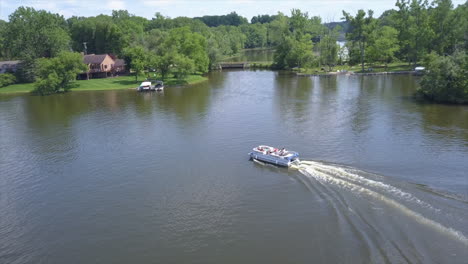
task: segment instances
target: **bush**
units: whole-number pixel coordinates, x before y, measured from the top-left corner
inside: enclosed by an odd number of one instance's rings
[[[468,76],[468,55],[464,52],[459,51],[450,56],[440,56],[433,54],[429,55],[427,60],[427,72],[423,77],[421,83],[421,87],[417,92],[417,96],[433,101],[443,103],[447,103],[468,104],[468,79],[465,77]]]
[[[49,59],[45,58],[38,59],[37,64],[37,71],[38,77],[35,86],[34,94],[35,93],[42,95],[46,95],[61,92],[66,92],[72,87],[72,83],[76,80],[76,76],[81,72],[87,70],[87,66],[82,62],[82,57],[79,53],[67,52],[61,52],[57,57]]]
[[[0,88],[3,87],[16,83],[16,78],[13,74],[9,73],[3,73],[5,74],[0,74]]]

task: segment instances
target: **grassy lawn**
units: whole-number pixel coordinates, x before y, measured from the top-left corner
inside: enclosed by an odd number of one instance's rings
[[[0,93],[25,93],[30,92],[34,89],[33,84],[34,83],[29,83],[25,84],[16,84],[10,85],[0,88]]]
[[[75,82],[75,86],[70,90],[75,91],[81,91],[104,90],[113,90],[135,88],[146,78],[144,76],[140,76],[136,82],[135,80],[135,76],[130,75],[128,76],[124,76],[108,78],[102,78],[86,80],[80,80]],[[169,78],[165,81],[165,85],[169,86],[178,85],[183,85],[196,83],[201,82],[207,80],[207,77],[202,76],[198,75],[189,75],[183,80],[179,80],[175,78]],[[31,92],[34,88],[34,83],[29,83],[27,84],[16,84],[7,86],[0,89],[0,93],[24,93]]]
[[[372,71],[364,71],[365,73],[380,72],[391,72],[406,71],[410,71],[414,69],[406,63],[402,62],[396,62],[394,63],[389,63],[386,70],[384,65],[369,64],[365,64],[365,69],[370,69],[371,67]],[[361,65],[356,65],[352,66],[346,65],[337,65],[339,66],[333,67],[332,71],[335,72],[339,70],[343,70],[350,71],[357,73],[362,73],[361,69]],[[314,67],[316,68],[299,69],[299,73],[312,74],[327,74],[328,71],[324,71],[318,67]],[[325,68],[328,70],[328,67],[323,67]]]

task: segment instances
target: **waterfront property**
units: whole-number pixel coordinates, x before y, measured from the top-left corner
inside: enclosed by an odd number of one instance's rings
[[[79,75],[79,79],[101,78],[105,78],[111,76],[118,75],[126,72],[124,60],[115,58],[117,57],[108,54],[88,54],[83,56],[83,61],[88,67],[87,72],[84,72]]]

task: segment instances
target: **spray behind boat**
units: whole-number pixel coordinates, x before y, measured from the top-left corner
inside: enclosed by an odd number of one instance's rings
[[[352,168],[316,161],[299,160],[299,154],[296,152],[262,145],[254,148],[249,154],[253,161],[261,165],[273,164],[290,168],[298,171],[302,174],[297,178],[310,189],[315,189],[312,185],[319,184],[327,188],[330,186],[337,187],[343,190],[348,191],[361,197],[366,197],[370,199],[369,201],[382,203],[396,210],[419,224],[423,225],[440,234],[468,246],[468,238],[461,232],[453,228],[445,226],[414,209],[423,209],[440,215],[441,209],[433,207],[431,204],[422,200],[410,193],[378,179],[381,176],[375,177],[371,177],[373,174],[365,172]],[[361,210],[357,208],[353,209],[347,207],[351,210]]]

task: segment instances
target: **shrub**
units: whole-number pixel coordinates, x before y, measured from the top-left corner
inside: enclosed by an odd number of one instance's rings
[[[450,56],[438,56],[432,53],[427,60],[427,72],[423,77],[421,83],[421,87],[417,92],[417,96],[436,102],[466,104],[468,103],[468,79],[465,77],[468,76],[468,55],[464,52],[459,51]]]
[[[0,88],[3,87],[13,84],[16,82],[16,78],[13,74],[9,73],[3,73],[5,74],[0,74]]]

